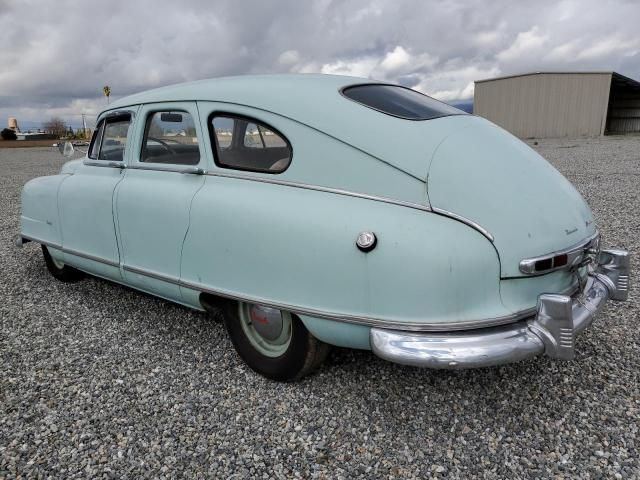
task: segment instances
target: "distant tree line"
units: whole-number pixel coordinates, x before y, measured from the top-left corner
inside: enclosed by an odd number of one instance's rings
[[[59,117],[52,117],[51,119],[43,124],[43,131],[46,133],[58,138],[83,139],[87,137],[90,132],[86,132],[82,129],[75,130],[71,127],[66,125],[63,119]],[[4,140],[17,140],[17,132],[10,128],[4,128],[0,133],[0,137]]]
[[[64,137],[76,139],[77,138],[85,138],[85,132],[81,129],[74,131],[72,127],[66,125],[63,119],[59,117],[53,117],[48,121],[43,124],[43,130],[47,133],[53,135],[58,138]]]
[[[59,138],[65,135],[67,131],[67,128],[65,124],[64,120],[59,117],[52,117],[49,121],[44,123],[43,130],[47,133],[54,135]]]

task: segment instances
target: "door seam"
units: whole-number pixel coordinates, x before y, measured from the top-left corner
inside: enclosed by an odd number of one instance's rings
[[[201,185],[194,193],[189,204],[188,219],[188,223],[187,228],[185,232],[181,246],[180,252],[179,273],[179,280],[182,280],[183,270],[183,260],[184,246],[190,230],[191,226],[192,220],[191,216],[193,203],[196,197],[199,192],[204,186],[207,180],[203,175]],[[183,287],[179,286],[180,297],[185,300],[183,293]]]

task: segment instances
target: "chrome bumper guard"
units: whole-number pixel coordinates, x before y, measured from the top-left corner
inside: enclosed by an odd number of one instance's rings
[[[530,319],[506,326],[447,333],[424,334],[371,328],[370,341],[373,352],[379,357],[392,362],[414,366],[441,369],[458,369],[483,367],[511,363],[542,354],[561,360],[574,359],[576,337],[591,324],[608,299],[626,301],[630,285],[629,278],[630,258],[628,252],[620,250],[604,250],[598,254],[595,264],[591,267],[583,290],[572,297],[558,294],[544,294],[539,296],[537,303],[537,313]]]

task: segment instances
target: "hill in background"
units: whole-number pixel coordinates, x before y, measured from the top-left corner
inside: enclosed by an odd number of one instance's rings
[[[451,105],[468,113],[473,113],[473,102],[461,102],[457,103],[453,102],[455,103],[451,103]]]

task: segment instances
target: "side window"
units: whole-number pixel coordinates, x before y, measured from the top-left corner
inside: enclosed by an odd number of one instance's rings
[[[92,159],[97,159],[101,144],[103,134],[104,126],[104,120],[102,120],[97,127],[93,134],[89,150],[88,158]]]
[[[104,122],[104,132],[102,136],[102,140],[99,152],[98,160],[119,161],[123,161],[129,130],[131,123],[131,117],[128,113],[111,118],[106,118]]]
[[[292,156],[292,147],[285,137],[274,129],[256,120],[228,114],[213,114],[209,120],[209,124],[212,142],[216,156],[216,164],[221,167],[240,170],[270,173],[280,173],[287,169],[291,162]]]
[[[158,111],[149,114],[147,118],[143,143],[140,160],[142,162],[182,165],[197,165],[200,160],[200,155],[196,130],[194,120],[189,113],[181,111]]]

